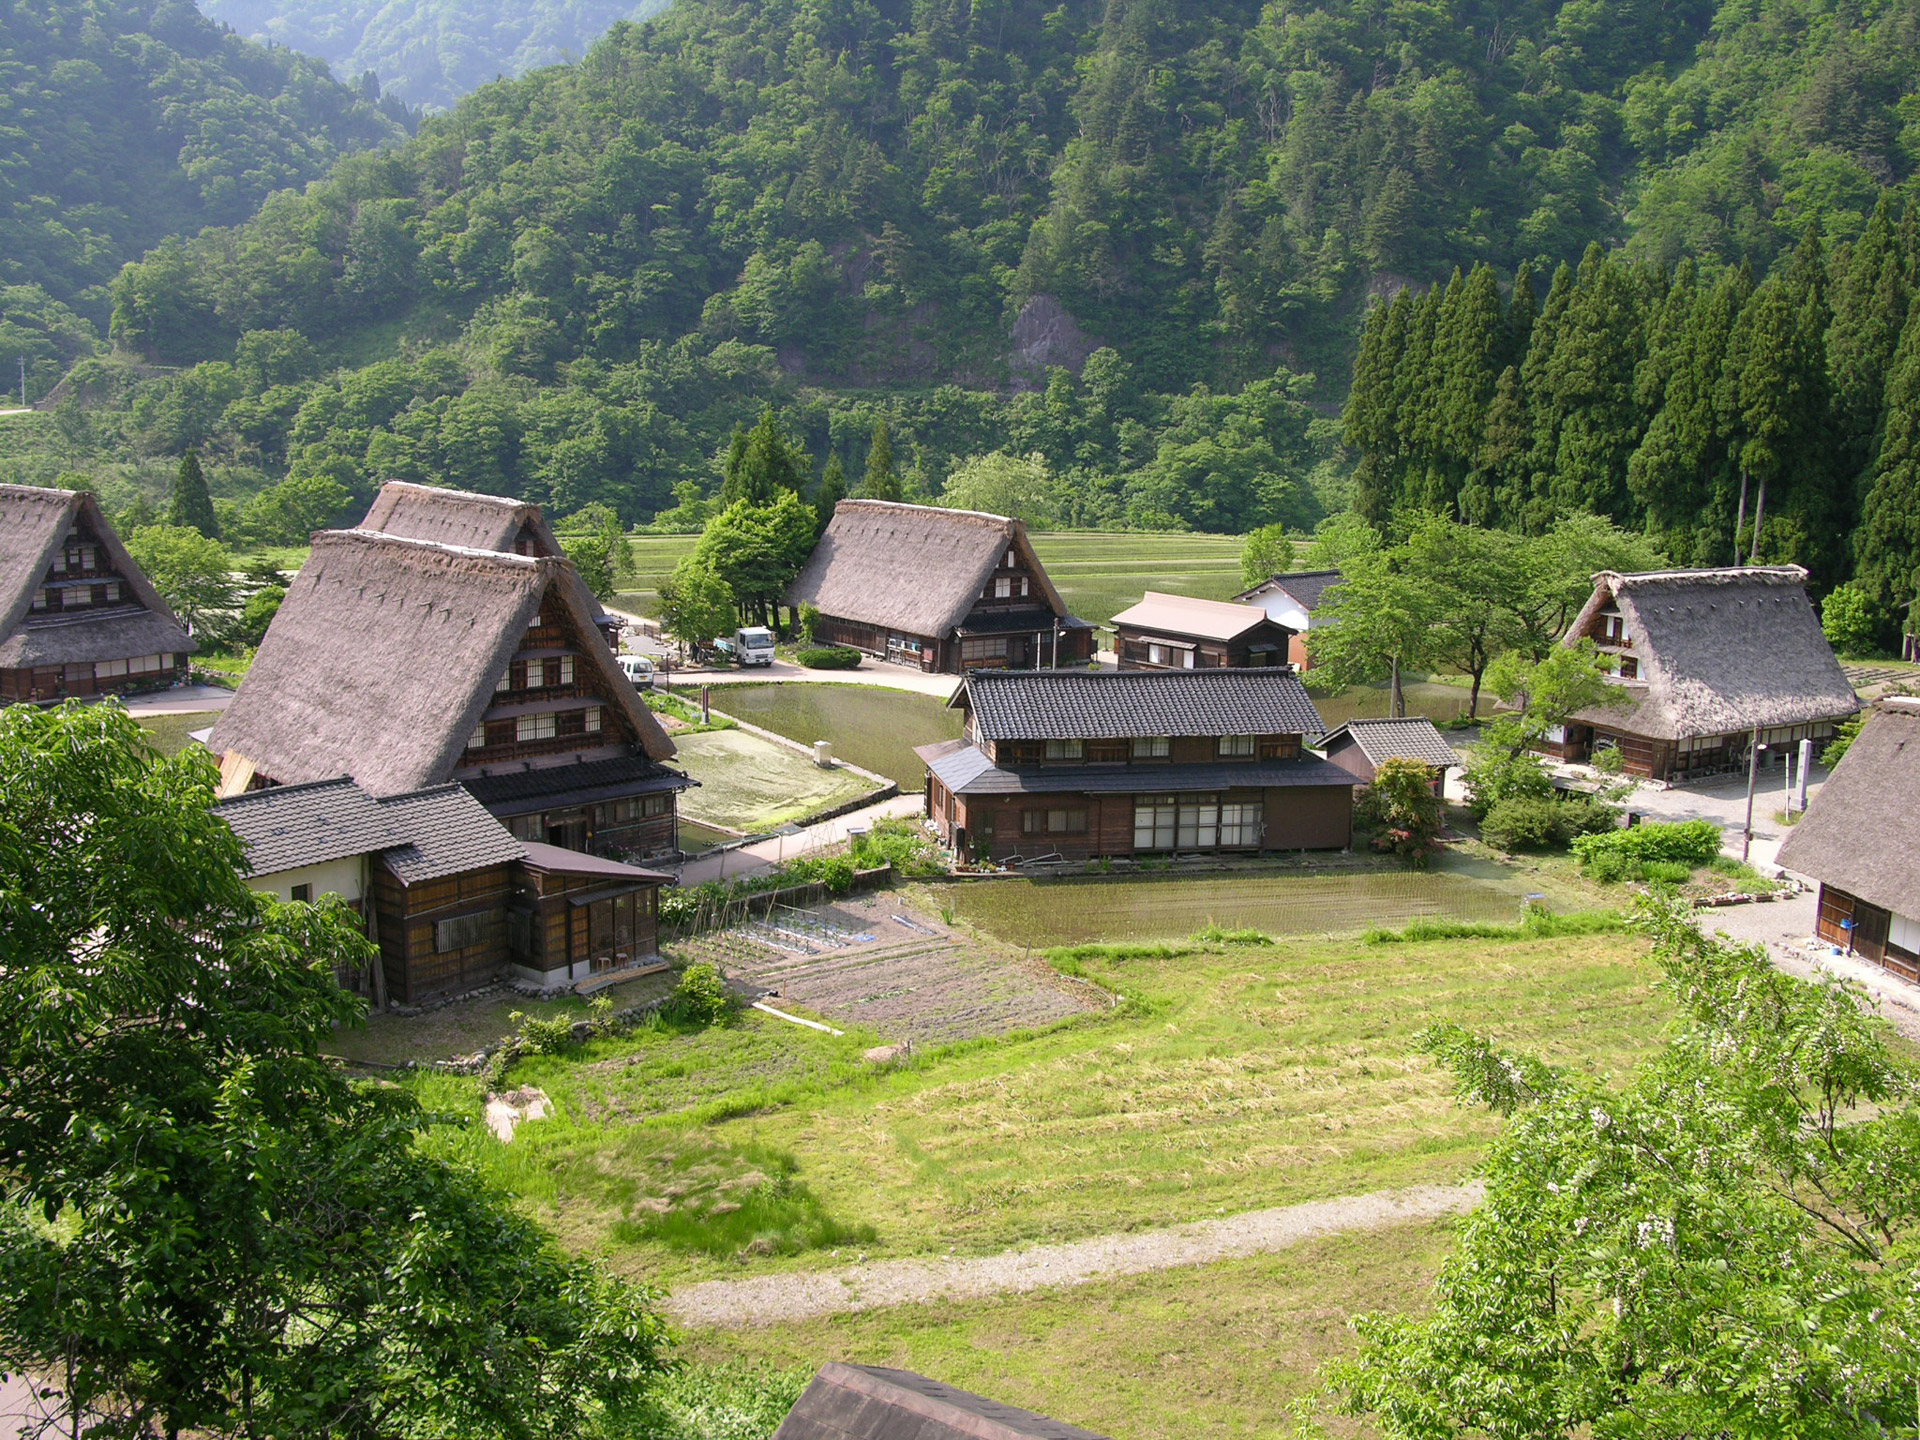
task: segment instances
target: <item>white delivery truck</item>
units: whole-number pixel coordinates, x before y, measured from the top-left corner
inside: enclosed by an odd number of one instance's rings
[[[743,667],[760,666],[771,666],[775,657],[775,638],[772,632],[764,627],[742,627],[735,632],[734,643],[738,663]]]

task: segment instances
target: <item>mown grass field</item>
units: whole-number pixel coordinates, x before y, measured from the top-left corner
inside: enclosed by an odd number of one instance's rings
[[[1557,940],[1444,942],[1379,946],[1343,941],[1187,949],[1154,958],[1083,957],[1078,967],[1113,996],[1113,1009],[1045,1032],[923,1053],[906,1071],[872,1073],[860,1053],[882,1037],[837,1017],[847,1036],[804,1030],[753,1012],[727,1028],[686,1033],[667,1027],[521,1063],[511,1081],[542,1086],[558,1105],[556,1118],[529,1126],[505,1150],[474,1129],[450,1131],[442,1141],[496,1173],[572,1246],[605,1255],[620,1270],[662,1281],[844,1263],[854,1249],[877,1256],[974,1254],[1416,1183],[1456,1181],[1469,1173],[1495,1122],[1454,1104],[1449,1081],[1412,1048],[1416,1033],[1449,1019],[1531,1048],[1555,1063],[1608,1072],[1630,1064],[1657,1034],[1666,1011],[1635,937],[1610,935]],[[436,1077],[416,1081],[430,1100],[471,1116],[483,1082]]]
[[[725,729],[676,736],[675,763],[700,784],[682,794],[680,812],[699,823],[756,834],[846,804],[877,788],[858,772],[843,768],[821,770],[806,756],[743,730]]]

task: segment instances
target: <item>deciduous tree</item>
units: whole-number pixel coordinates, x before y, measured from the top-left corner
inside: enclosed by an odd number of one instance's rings
[[[223,545],[191,526],[157,525],[134,531],[125,538],[126,549],[178,617],[192,630],[197,630],[213,616],[230,608],[233,602],[232,557]]]

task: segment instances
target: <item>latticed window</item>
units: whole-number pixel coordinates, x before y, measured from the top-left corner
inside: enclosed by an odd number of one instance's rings
[[[556,734],[556,716],[550,713],[517,717],[515,739],[522,742],[551,738]]]
[[[1218,745],[1218,755],[1223,758],[1251,758],[1255,753],[1255,738],[1251,735],[1219,736]]]
[[[1170,739],[1166,737],[1135,737],[1131,743],[1131,753],[1133,759],[1166,759],[1170,753]]]
[[[1078,760],[1084,758],[1084,742],[1078,739],[1050,739],[1045,742],[1045,759],[1050,760]]]

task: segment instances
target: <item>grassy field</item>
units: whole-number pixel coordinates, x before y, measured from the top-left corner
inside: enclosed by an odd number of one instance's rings
[[[189,744],[192,731],[210,727],[219,719],[219,712],[208,711],[177,714],[141,714],[135,717],[143,729],[147,730],[154,745],[163,754],[169,756],[177,754]]]
[[[913,752],[913,746],[960,736],[961,716],[936,697],[864,685],[792,682],[767,684],[732,684],[717,692],[714,703],[727,714],[807,744],[822,739],[832,740],[837,757],[893,779],[905,790],[919,790],[925,777],[925,765]]]
[[[701,824],[757,834],[857,799],[875,787],[858,773],[844,768],[823,770],[799,753],[742,730],[730,729],[677,735],[675,763],[700,783],[681,795],[680,812]]]
[[[559,1111],[503,1149],[473,1131],[449,1132],[446,1142],[497,1173],[571,1245],[607,1255],[619,1269],[663,1280],[832,1263],[841,1247],[887,1256],[979,1253],[1414,1183],[1458,1180],[1470,1171],[1494,1121],[1454,1105],[1449,1082],[1410,1048],[1417,1031],[1451,1019],[1534,1049],[1553,1062],[1608,1071],[1630,1063],[1656,1035],[1665,1012],[1636,938],[1596,936],[1542,941],[1459,941],[1382,946],[1337,941],[1203,948],[1148,958],[1081,958],[1078,968],[1117,999],[1107,1012],[1036,1033],[924,1053],[904,1072],[873,1074],[860,1058],[875,1032],[830,1036],[751,1013],[729,1028],[685,1034],[668,1027],[521,1063],[511,1078],[547,1089]],[[474,1114],[481,1082],[437,1077],[416,1081],[437,1104]]]
[[[1242,589],[1239,558],[1243,537],[1174,533],[1065,532],[1039,532],[1032,536],[1036,552],[1071,613],[1100,625],[1139,600],[1146,589],[1224,600]]]
[[[658,586],[670,574],[681,559],[692,551],[699,538],[697,534],[663,536],[633,536],[631,541],[636,567],[636,577],[620,590],[612,603],[616,608],[652,617],[658,614]]]
[[[695,1332],[684,1347],[689,1359],[723,1363],[747,1357],[768,1365],[817,1365],[822,1358],[911,1369],[1084,1428],[1128,1440],[1207,1436],[1292,1440],[1297,1433],[1287,1406],[1314,1391],[1318,1366],[1352,1351],[1351,1316],[1368,1311],[1418,1312],[1450,1242],[1451,1226],[1437,1222],[1319,1240],[1273,1255],[1127,1278],[1063,1291],[876,1311],[731,1333]],[[1356,1427],[1336,1420],[1328,1425],[1333,1435],[1351,1434]]]

